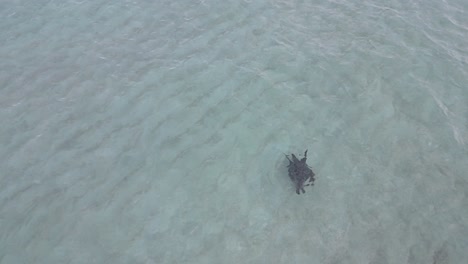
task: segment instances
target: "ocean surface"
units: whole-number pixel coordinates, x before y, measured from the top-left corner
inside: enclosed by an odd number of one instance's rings
[[[141,0],[1,0],[0,9],[0,264],[64,264],[258,263],[429,264],[467,263],[468,250],[468,0],[363,0],[311,0],[205,1],[183,0],[159,1]],[[288,174],[286,154],[301,157],[307,148],[307,162],[316,174],[315,185],[305,187],[306,194],[297,195]]]

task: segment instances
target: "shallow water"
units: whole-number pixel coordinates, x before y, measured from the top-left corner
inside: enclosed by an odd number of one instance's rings
[[[0,263],[373,263],[464,263],[468,256],[468,116],[468,3],[462,0],[434,1],[155,1],[19,0],[0,2],[0,121]],[[316,177],[315,186],[306,187],[306,193],[298,196],[287,175],[285,152],[301,155],[306,150]]]

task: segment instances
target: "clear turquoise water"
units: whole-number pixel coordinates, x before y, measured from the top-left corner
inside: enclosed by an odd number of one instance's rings
[[[468,12],[468,2],[462,0],[436,1],[131,1],[80,0],[24,1],[0,1],[0,244],[0,263],[438,263],[464,263],[468,257]],[[285,153],[302,153],[308,148],[308,162],[316,173],[316,184],[298,197],[287,175]]]

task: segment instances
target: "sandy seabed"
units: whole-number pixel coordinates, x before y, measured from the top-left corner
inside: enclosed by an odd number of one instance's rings
[[[462,1],[411,3],[404,1],[347,1],[343,2],[297,1],[6,1],[0,5],[0,58],[0,264],[41,263],[302,263],[463,263],[468,257],[468,183],[468,126],[467,57],[468,15]],[[315,186],[306,187],[306,193],[298,196],[288,177],[286,154],[305,152],[316,175]]]

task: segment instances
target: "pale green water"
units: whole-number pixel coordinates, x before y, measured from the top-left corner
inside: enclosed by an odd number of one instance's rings
[[[0,1],[0,213],[0,263],[351,263],[465,263],[468,256],[468,4],[464,1],[155,1],[43,1],[17,1]],[[299,197],[289,179],[283,152],[300,154],[309,148],[308,161],[316,173],[316,184]]]

